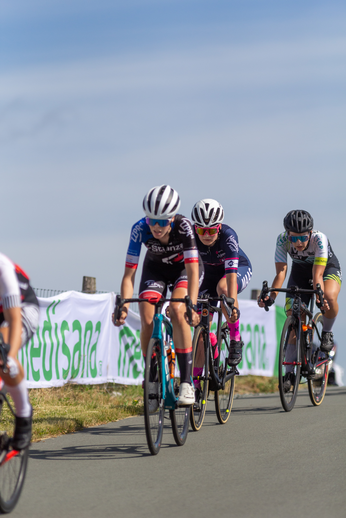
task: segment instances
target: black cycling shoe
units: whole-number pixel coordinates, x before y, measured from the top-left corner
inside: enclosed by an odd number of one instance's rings
[[[283,388],[285,393],[289,392],[294,384],[295,382],[295,375],[293,372],[289,372],[285,374],[284,379]]]
[[[15,450],[21,450],[26,448],[30,445],[32,433],[32,412],[30,417],[21,417],[15,416],[15,430],[14,435],[12,441],[12,448]]]
[[[241,362],[242,358],[242,350],[244,343],[241,341],[231,340],[230,343],[230,349],[228,361],[228,364],[232,366],[236,366],[237,365]]]
[[[333,333],[332,332],[328,332],[322,331],[321,350],[322,351],[328,353],[330,352],[333,347],[334,343],[333,337]]]

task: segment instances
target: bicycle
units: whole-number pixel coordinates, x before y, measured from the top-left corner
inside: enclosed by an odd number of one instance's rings
[[[147,442],[151,454],[156,455],[160,450],[163,432],[164,412],[168,408],[174,438],[177,445],[181,446],[185,444],[187,437],[189,426],[190,407],[177,407],[180,383],[175,371],[175,349],[173,339],[173,328],[169,319],[161,312],[165,302],[185,302],[187,313],[190,323],[192,314],[192,303],[190,297],[168,299],[162,298],[158,301],[134,298],[130,299],[121,299],[120,295],[116,295],[115,316],[119,318],[124,304],[131,302],[141,303],[146,302],[155,305],[155,312],[153,320],[153,332],[147,348],[144,381],[144,407],[145,427]],[[150,411],[149,407],[152,400],[159,402],[156,412]],[[157,379],[158,387],[157,393],[153,393],[150,383]]]
[[[234,300],[223,295],[220,297],[206,297],[198,298],[198,302],[201,306],[201,320],[195,331],[193,339],[193,379],[195,387],[195,395],[196,401],[192,408],[190,418],[191,425],[194,431],[198,431],[201,429],[205,416],[207,405],[208,395],[210,391],[214,391],[215,410],[219,424],[225,424],[229,419],[233,402],[235,380],[235,376],[239,374],[238,368],[228,365],[228,360],[230,352],[230,341],[229,329],[227,323],[222,324],[222,309],[211,305],[209,301],[222,301],[229,316],[232,314]],[[218,313],[217,332],[217,344],[218,356],[214,359],[214,352],[216,348],[211,347],[210,336],[209,316],[212,311]],[[201,371],[195,375],[194,368],[198,369]]]
[[[17,503],[21,494],[26,474],[29,454],[29,447],[19,451],[12,448],[12,440],[14,432],[15,420],[15,413],[11,404],[6,394],[6,389],[2,380],[0,377],[0,416],[1,422],[0,441],[0,513],[10,513]],[[9,346],[3,342],[2,334],[0,332],[0,358],[3,365],[6,365]],[[6,405],[4,409],[4,402]]]
[[[314,296],[311,297],[310,308],[300,299],[302,294],[318,295],[319,301],[318,307],[324,306],[322,287],[318,283],[315,289],[301,289],[295,285],[285,289],[269,287],[265,280],[258,300],[265,302],[264,298],[272,291],[287,293],[293,296],[292,314],[287,317],[281,334],[278,369],[280,399],[284,410],[288,412],[292,410],[295,404],[298,392],[298,388],[302,377],[307,378],[310,399],[314,406],[318,406],[323,402],[327,386],[329,365],[332,361],[328,354],[324,353],[320,350],[323,322],[322,312],[320,311],[313,316]],[[269,307],[265,306],[267,312]]]

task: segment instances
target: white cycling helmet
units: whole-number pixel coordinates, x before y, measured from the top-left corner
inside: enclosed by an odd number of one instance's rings
[[[198,226],[203,227],[208,227],[215,226],[222,223],[224,217],[224,213],[223,208],[220,203],[213,199],[203,199],[196,203],[192,209],[191,218],[194,223]]]
[[[155,219],[171,219],[178,211],[180,204],[180,198],[177,192],[167,184],[151,188],[143,200],[143,208],[147,217]]]

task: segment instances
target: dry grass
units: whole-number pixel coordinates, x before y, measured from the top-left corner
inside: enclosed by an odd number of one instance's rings
[[[38,389],[30,389],[30,399],[34,409],[33,430],[33,442],[47,438],[74,432],[86,427],[90,427],[116,421],[124,418],[141,414],[143,410],[143,389],[139,386],[126,386],[113,384],[101,385],[81,385],[67,384],[60,388]],[[262,393],[268,393],[277,391],[277,379],[257,376],[240,376],[236,378],[235,394]],[[4,411],[1,417],[1,421],[9,420],[9,414],[4,405]]]

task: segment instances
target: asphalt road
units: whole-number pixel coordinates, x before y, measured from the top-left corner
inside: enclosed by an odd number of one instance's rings
[[[200,517],[285,518],[340,518],[346,516],[346,451],[345,447],[346,401],[346,388],[328,388],[326,398],[320,407],[313,407],[306,392],[299,395],[294,410],[287,414],[282,409],[278,395],[254,396],[235,399],[230,420],[226,425],[218,425],[214,411],[214,402],[209,400],[206,420],[200,432],[190,432],[184,447],[176,447],[167,419],[161,452],[156,456],[150,456],[146,443],[143,417],[133,418],[32,444],[27,480],[20,500],[10,517],[41,518],[72,518],[107,517],[141,518]]]

